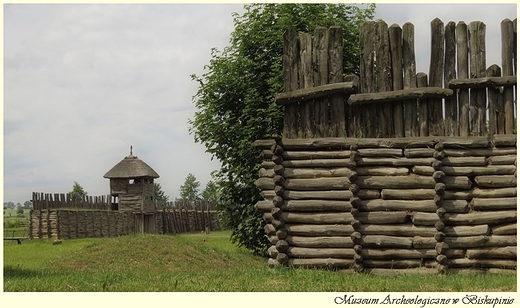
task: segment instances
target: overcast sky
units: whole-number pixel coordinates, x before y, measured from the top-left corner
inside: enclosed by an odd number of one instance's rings
[[[132,145],[134,154],[151,166],[161,176],[157,181],[171,198],[179,197],[179,189],[189,172],[194,174],[204,188],[212,171],[219,168],[219,162],[211,159],[202,145],[194,143],[193,136],[189,134],[187,122],[196,112],[191,98],[197,92],[197,84],[189,78],[191,74],[203,74],[205,65],[209,64],[211,48],[222,49],[229,44],[229,36],[233,29],[232,12],[243,13],[242,4],[158,4],[152,5],[4,4],[4,132],[4,201],[23,202],[31,199],[31,192],[67,193],[76,180],[91,195],[109,194],[109,181],[102,176],[128,154]],[[500,63],[500,22],[505,18],[516,19],[516,4],[468,5],[399,5],[377,4],[375,19],[384,19],[389,24],[411,22],[415,25],[417,72],[428,72],[430,47],[430,23],[436,16],[444,22],[481,20],[486,24],[487,66]]]

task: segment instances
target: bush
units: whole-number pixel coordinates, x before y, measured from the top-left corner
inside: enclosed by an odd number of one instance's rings
[[[15,228],[19,228],[23,225],[23,221],[19,220],[7,220],[4,225],[5,230],[6,229]]]

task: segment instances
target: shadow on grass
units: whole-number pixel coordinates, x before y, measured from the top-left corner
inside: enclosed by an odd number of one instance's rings
[[[9,266],[4,266],[4,279],[12,279],[31,278],[41,276],[41,273],[37,271],[22,268],[19,266],[15,266],[7,265]]]

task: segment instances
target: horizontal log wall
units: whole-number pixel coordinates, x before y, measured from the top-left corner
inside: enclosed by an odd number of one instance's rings
[[[134,215],[130,212],[93,210],[73,210],[54,209],[50,210],[31,210],[30,217],[30,224],[29,228],[30,238],[53,238],[66,239],[96,237],[111,237],[134,233],[136,232]]]
[[[256,204],[256,208],[263,213],[266,233],[272,244],[269,250],[269,266],[300,266],[344,268],[374,273],[399,273],[403,271],[467,271],[478,269],[489,271],[516,270],[517,211],[516,206],[516,135],[497,135],[490,139],[486,137],[442,137],[374,139],[340,138],[257,140],[254,145],[265,155],[256,185],[260,188],[263,199]]]
[[[29,225],[29,238],[53,238],[65,239],[99,237],[111,237],[143,232],[141,219],[146,219],[146,224],[151,224],[145,232],[167,234],[216,230],[221,230],[219,219],[216,211],[186,210],[166,210],[155,212],[151,218],[126,211],[80,210],[51,209],[53,210],[31,210]]]

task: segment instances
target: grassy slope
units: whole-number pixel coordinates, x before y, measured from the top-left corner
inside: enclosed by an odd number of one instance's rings
[[[4,291],[80,291],[85,292],[108,291],[142,291],[147,292],[164,291],[175,292],[179,291],[260,292],[266,291],[303,292],[435,292],[516,291],[516,275],[418,275],[387,277],[349,274],[319,270],[297,269],[268,269],[266,260],[252,255],[246,250],[238,248],[229,241],[230,232],[221,231],[210,234],[160,235],[134,235],[110,238],[64,240],[61,245],[52,245],[52,240],[35,240],[25,241],[20,245],[5,241],[4,246]]]

